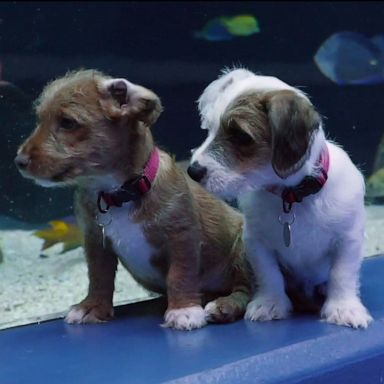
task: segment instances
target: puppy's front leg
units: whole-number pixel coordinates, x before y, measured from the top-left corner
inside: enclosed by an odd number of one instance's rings
[[[284,279],[276,259],[272,252],[261,243],[250,236],[246,235],[244,240],[247,254],[255,276],[258,287],[255,295],[253,299],[248,305],[245,315],[245,319],[256,321],[266,321],[276,319],[282,319],[288,317],[292,309],[292,305],[285,291]]]
[[[183,330],[191,330],[196,328],[200,328],[206,325],[205,313],[201,305],[201,295],[199,291],[199,282],[200,244],[196,244],[197,237],[193,236],[190,231],[185,231],[171,236],[169,243],[170,249],[170,262],[167,277],[167,289],[168,307],[164,317],[165,321],[163,326]]]
[[[87,297],[77,305],[72,306],[65,320],[69,323],[95,323],[110,320],[113,316],[113,301],[114,282],[117,265],[117,257],[107,244],[107,249],[103,248],[100,232],[97,228],[85,234],[85,241],[84,245],[88,266],[89,284],[89,288]]]
[[[367,310],[361,302],[359,296],[359,273],[361,265],[363,246],[363,237],[352,234],[341,240],[337,247],[336,252],[333,257],[327,288],[327,298],[321,311],[321,317],[330,323],[348,326],[355,328],[366,328],[373,319]]]

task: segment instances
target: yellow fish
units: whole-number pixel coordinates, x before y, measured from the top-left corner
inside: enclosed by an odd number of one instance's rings
[[[48,222],[52,228],[41,230],[34,232],[34,235],[44,240],[42,251],[58,243],[63,243],[63,249],[61,253],[64,253],[68,251],[76,248],[83,245],[83,233],[79,226],[72,224],[59,220],[57,220]]]
[[[259,22],[258,22],[257,18],[252,15],[248,15],[237,15],[232,17],[224,16],[220,16],[207,22],[201,31],[194,32],[194,36],[197,38],[201,38],[210,41],[223,41],[232,40],[236,36],[249,36],[254,34],[260,32]]]
[[[260,31],[258,20],[252,15],[239,15],[230,18],[226,17],[223,17],[222,20],[228,30],[232,35],[239,36],[249,36]]]

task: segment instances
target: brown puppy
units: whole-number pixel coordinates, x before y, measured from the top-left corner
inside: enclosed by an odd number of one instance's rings
[[[113,79],[95,70],[81,70],[69,74],[52,82],[46,86],[36,103],[38,126],[20,148],[15,161],[23,175],[44,186],[76,185],[75,204],[78,218],[85,233],[85,249],[89,272],[89,293],[82,302],[72,307],[65,320],[70,323],[100,322],[110,319],[113,315],[112,301],[116,268],[118,258],[138,282],[148,289],[167,294],[168,305],[164,326],[188,330],[204,326],[207,321],[222,322],[232,321],[244,314],[249,298],[248,268],[244,256],[241,238],[242,216],[230,207],[207,192],[179,169],[169,155],[155,146],[149,127],[156,121],[162,110],[159,98],[149,90],[123,79]],[[213,300],[203,308],[208,299]]]

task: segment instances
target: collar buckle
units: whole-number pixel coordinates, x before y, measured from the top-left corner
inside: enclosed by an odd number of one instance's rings
[[[100,213],[107,213],[111,206],[121,207],[124,203],[137,200],[140,198],[150,190],[155,179],[160,165],[160,156],[159,151],[155,146],[144,169],[141,174],[139,174],[128,180],[119,188],[111,192],[100,191],[97,200],[97,207]],[[101,204],[103,199],[105,204]]]
[[[123,203],[137,200],[142,197],[142,195],[149,191],[151,187],[151,183],[146,175],[142,174],[126,182],[117,190],[111,193],[107,193],[102,191],[98,194],[97,205],[98,209],[100,213],[107,213],[111,205],[112,206],[121,207]],[[101,199],[105,202],[106,206],[102,207]]]
[[[123,203],[131,201],[135,201],[142,197],[142,195],[146,193],[151,188],[151,184],[147,176],[142,174],[129,180],[122,185],[118,190],[108,195],[110,195],[115,206],[121,207]]]
[[[315,194],[319,192],[324,184],[315,177],[311,176],[306,176],[302,181],[302,182],[295,187],[288,187],[283,190],[281,195],[283,202],[283,210],[286,214],[290,212],[293,204],[294,203],[302,202],[303,198],[311,194]]]

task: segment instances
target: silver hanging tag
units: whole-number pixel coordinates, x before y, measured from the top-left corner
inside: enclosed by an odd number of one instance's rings
[[[101,229],[102,235],[102,243],[104,249],[106,246],[106,240],[105,227],[111,224],[112,220],[112,217],[110,213],[108,212],[104,213],[98,213],[96,216],[96,221],[98,225]]]
[[[287,222],[286,221],[283,225],[283,237],[284,243],[286,247],[289,247],[291,243],[291,225]]]
[[[106,247],[106,241],[105,230],[105,226],[103,225],[101,226],[102,234],[102,243],[104,250]]]
[[[278,219],[279,223],[283,225],[283,241],[285,246],[288,247],[291,245],[292,239],[292,231],[291,226],[295,220],[295,214],[293,213],[289,213],[284,215],[280,215]]]

